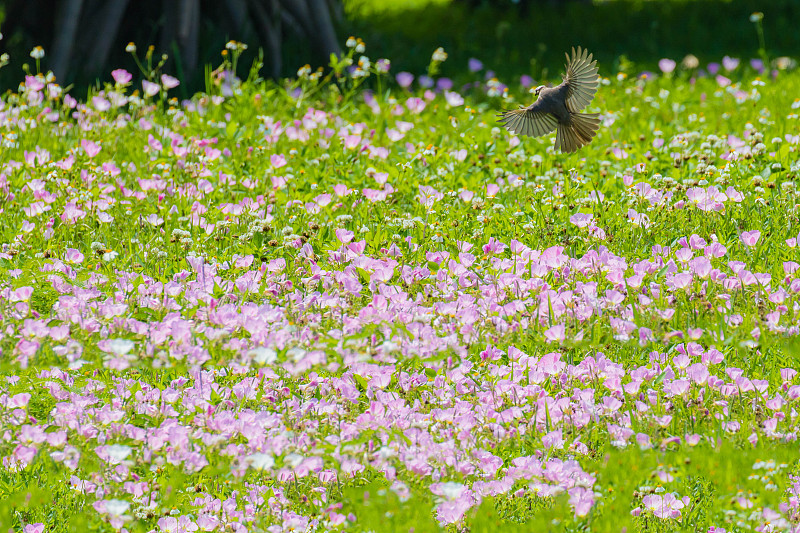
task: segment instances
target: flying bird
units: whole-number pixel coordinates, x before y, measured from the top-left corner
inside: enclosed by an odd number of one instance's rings
[[[508,130],[518,135],[525,135],[537,137],[557,130],[555,144],[563,153],[571,153],[591,142],[597,131],[601,122],[599,113],[580,113],[592,100],[599,86],[598,69],[587,50],[578,47],[577,51],[572,47],[572,58],[567,54],[566,75],[562,75],[563,82],[555,87],[537,86],[533,92],[538,97],[536,101],[527,107],[522,106],[518,109],[500,112],[498,121]]]

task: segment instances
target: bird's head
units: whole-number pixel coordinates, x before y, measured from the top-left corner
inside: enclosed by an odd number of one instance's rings
[[[545,88],[547,86],[543,85],[540,85],[530,90],[531,94],[533,94],[538,97],[540,94],[541,90]]]

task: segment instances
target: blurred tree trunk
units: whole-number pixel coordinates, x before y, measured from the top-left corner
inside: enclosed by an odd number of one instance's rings
[[[57,79],[61,79],[65,76],[67,67],[72,54],[73,46],[75,41],[78,28],[78,23],[83,0],[66,0],[61,7],[58,22],[61,27],[54,40],[52,49],[54,69],[53,70]]]
[[[96,77],[112,66],[108,63],[112,57],[119,58],[130,40],[143,49],[152,43],[157,45],[157,52],[169,54],[184,77],[199,73],[202,61],[207,60],[208,50],[200,49],[209,40],[203,37],[210,34],[217,40],[220,35],[246,43],[252,48],[264,47],[268,76],[278,78],[282,71],[283,46],[287,45],[307,56],[306,60],[326,63],[330,54],[341,51],[333,21],[335,13],[341,13],[341,0],[135,0],[9,0],[6,9],[6,23],[3,30],[7,37],[16,32],[22,32],[24,41],[46,47],[45,65],[51,68],[62,83],[78,76]]]

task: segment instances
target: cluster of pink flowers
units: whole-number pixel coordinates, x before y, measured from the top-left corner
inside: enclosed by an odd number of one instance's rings
[[[0,158],[0,189],[9,237],[0,250],[0,350],[9,370],[0,383],[1,462],[11,477],[47,461],[94,518],[119,531],[141,523],[155,531],[345,531],[360,519],[343,501],[341,488],[378,477],[401,498],[422,490],[440,524],[461,527],[487,498],[565,498],[576,522],[587,521],[606,494],[590,460],[607,447],[623,450],[712,449],[724,438],[749,447],[797,440],[800,378],[786,363],[752,364],[772,357],[773,343],[800,335],[800,265],[790,254],[798,238],[772,243],[764,226],[722,232],[712,224],[724,214],[751,207],[753,191],[696,180],[684,189],[663,184],[632,151],[616,146],[610,152],[623,183],[574,194],[537,151],[540,146],[487,127],[475,145],[433,146],[429,117],[468,123],[475,113],[449,81],[420,78],[421,93],[412,93],[413,75],[397,74],[402,94],[391,98],[365,93],[351,116],[291,100],[291,113],[264,102],[262,94],[236,81],[182,103],[167,98],[179,81],[167,74],[142,83],[142,95],[128,93],[132,74],[115,69],[112,83],[80,103],[43,75],[28,76],[17,97],[0,105],[5,150]],[[685,132],[646,145],[672,165],[706,141],[704,157],[735,166],[763,152],[755,135],[703,141]],[[692,506],[691,496],[653,491],[635,502],[634,517],[679,521]],[[674,210],[712,225],[632,248],[619,248],[614,226],[648,239]],[[759,509],[758,521],[796,526],[798,480],[792,477],[785,506]],[[535,227],[525,211],[532,200],[553,209],[551,219]],[[505,97],[508,89],[487,72],[487,90]],[[24,533],[43,533],[43,522],[24,523]],[[613,204],[620,218],[612,227],[603,211]],[[509,156],[485,168],[499,146]],[[163,479],[179,472],[183,478],[172,488]],[[664,74],[675,70],[675,62],[661,62]],[[179,502],[174,511],[163,507],[174,496]],[[584,178],[575,170],[574,189]]]

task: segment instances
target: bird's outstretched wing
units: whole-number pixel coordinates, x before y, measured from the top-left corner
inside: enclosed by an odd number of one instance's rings
[[[525,135],[537,137],[554,131],[557,127],[558,123],[556,118],[552,113],[532,110],[528,107],[515,110],[505,111],[498,114],[498,121],[508,130],[518,135]]]
[[[596,93],[599,84],[598,71],[596,61],[592,61],[592,54],[578,46],[577,53],[573,47],[571,59],[567,54],[566,74],[564,81],[568,88],[566,99],[566,106],[570,112],[579,112],[588,106]]]

